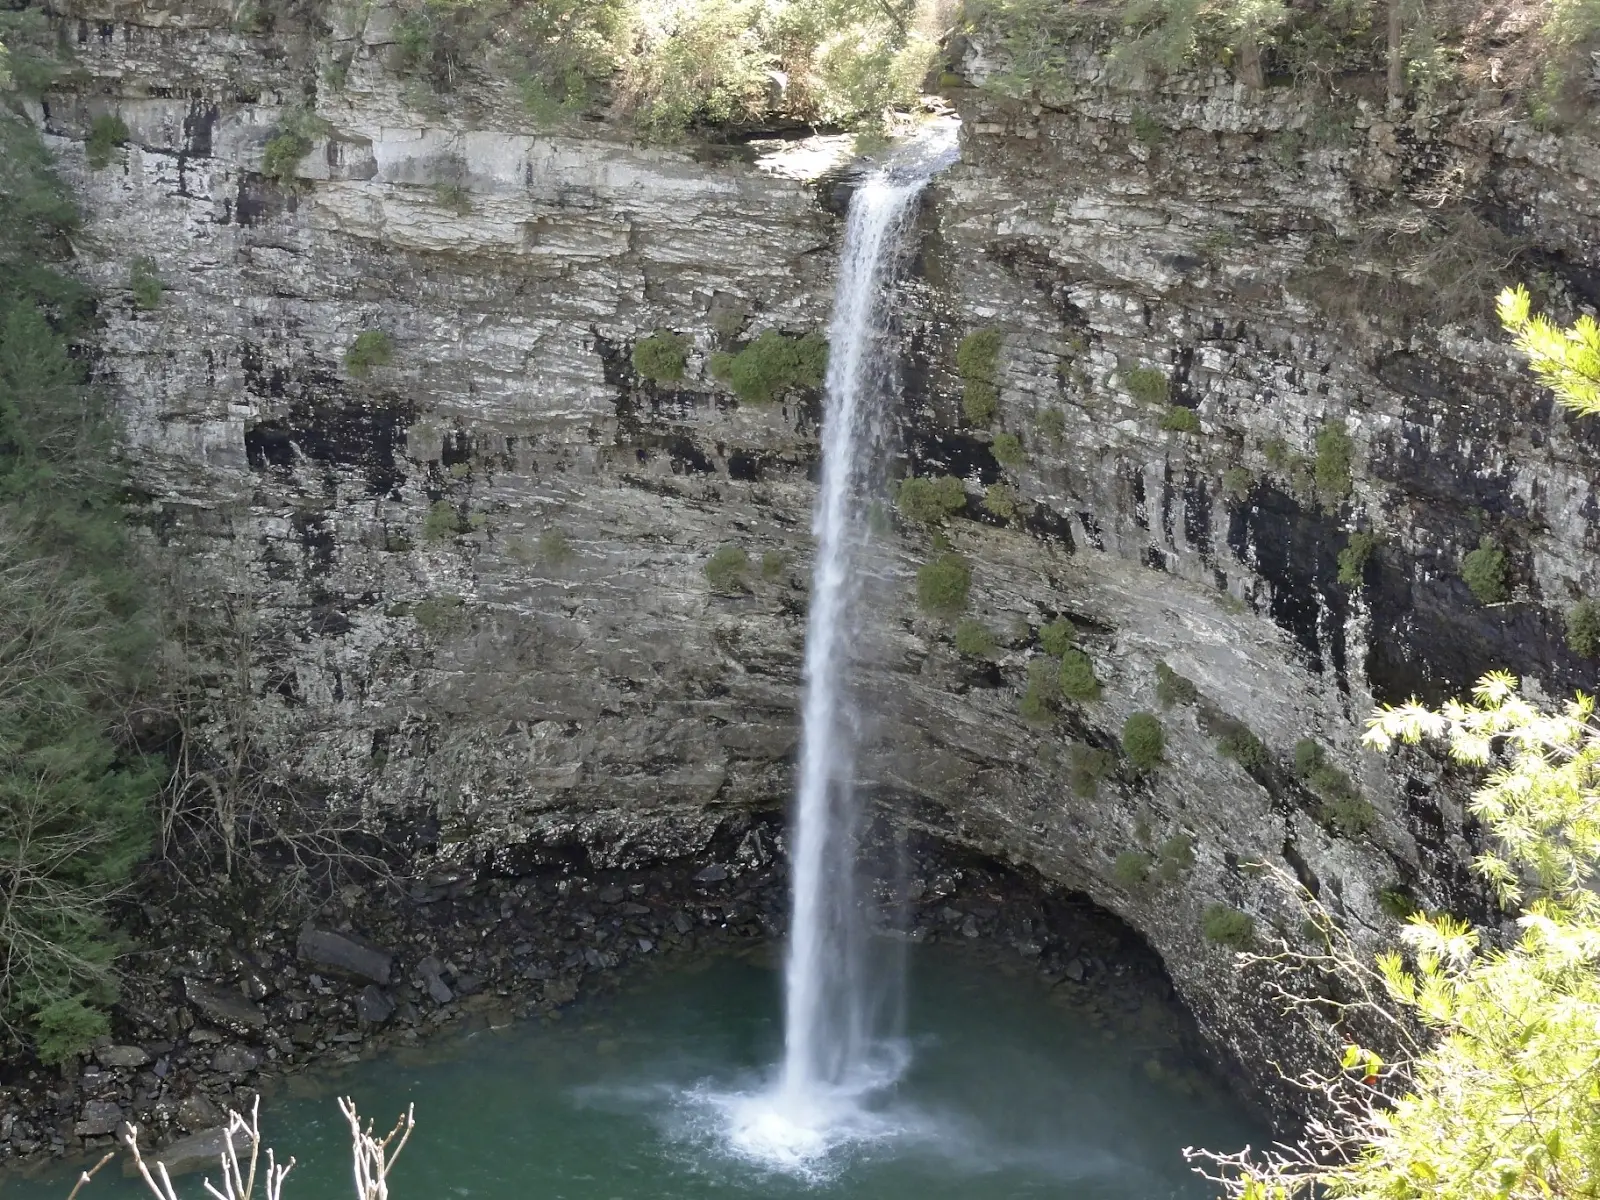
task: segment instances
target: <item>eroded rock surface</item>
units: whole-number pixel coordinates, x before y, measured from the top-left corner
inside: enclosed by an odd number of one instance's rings
[[[41,118],[91,210],[79,254],[107,297],[104,374],[126,416],[151,525],[200,599],[219,595],[213,651],[251,639],[251,720],[284,774],[410,833],[427,857],[518,872],[558,846],[581,845],[597,867],[678,857],[705,845],[727,811],[779,806],[790,792],[820,404],[815,395],[744,405],[709,377],[709,356],[769,327],[797,335],[826,325],[839,232],[837,188],[805,178],[841,148],[641,148],[610,131],[541,133],[491,89],[426,113],[383,68],[384,9],[335,8],[330,28],[237,34],[218,6],[85,3],[75,30],[88,84],[50,98]],[[1248,93],[1220,72],[1136,96],[1107,89],[1086,57],[1081,93],[1046,108],[962,88],[963,160],[928,195],[915,283],[904,293],[906,466],[964,476],[971,502],[947,535],[973,565],[972,613],[998,636],[993,654],[967,658],[910,598],[928,536],[898,525],[886,537],[873,587],[882,635],[861,650],[875,718],[861,773],[880,798],[931,831],[1029,865],[1124,916],[1153,943],[1204,1026],[1257,1071],[1306,1051],[1201,924],[1213,904],[1297,929],[1282,886],[1245,865],[1262,859],[1317,893],[1361,934],[1385,929],[1384,890],[1479,915],[1457,788],[1421,755],[1382,762],[1357,747],[1373,703],[1450,693],[1490,666],[1513,666],[1558,693],[1593,675],[1561,642],[1560,609],[1595,584],[1594,437],[1537,392],[1482,316],[1445,323],[1340,308],[1342,281],[1360,277],[1363,212],[1422,173],[1455,174],[1465,208],[1503,213],[1574,296],[1591,300],[1600,240],[1600,159],[1592,142],[1444,112],[1396,125],[1354,108],[1338,146],[1283,139],[1316,116],[1303,99]],[[1073,619],[1104,692],[1041,726],[1023,721],[1017,702],[1042,624]],[[1020,434],[1027,461],[1002,469],[986,431],[961,422],[954,349],[974,329],[1000,332],[998,428]],[[1295,743],[1315,738],[1371,805],[1353,834],[1289,768]],[[288,185],[261,175],[263,145],[306,94],[329,125]],[[1512,602],[1485,609],[1459,579],[1459,557],[1490,532],[1512,551]],[[1330,421],[1351,439],[1351,493],[1317,504],[1304,478]],[[630,348],[658,328],[690,338],[686,381],[666,386],[636,376]],[[1149,773],[1103,759],[1135,710],[1161,716],[1166,761]],[[80,144],[93,114],[113,108],[133,134],[106,170],[87,169]],[[1339,583],[1337,555],[1357,527],[1382,537],[1360,587]],[[166,290],[156,310],[136,311],[126,289],[130,260],[152,258]],[[703,567],[723,543],[750,556],[742,586],[714,593]],[[387,334],[393,358],[358,375],[343,357],[364,330]],[[1249,771],[1217,745],[1243,727],[1271,753]],[[978,504],[983,488],[1015,487],[1022,513],[1005,525]],[[1157,696],[1158,662],[1195,685],[1168,709]],[[1160,371],[1167,401],[1134,398],[1129,370]],[[354,55],[342,91],[317,82],[329,58]],[[1163,429],[1168,403],[1198,414],[1198,433]],[[974,45],[960,67],[978,84],[992,66]],[[436,1000],[451,987],[435,971],[420,983]],[[1137,113],[1161,135],[1133,136]]]

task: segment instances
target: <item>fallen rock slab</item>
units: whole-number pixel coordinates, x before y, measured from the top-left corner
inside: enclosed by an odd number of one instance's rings
[[[297,950],[300,958],[317,966],[355,976],[386,987],[391,981],[394,954],[390,951],[373,948],[340,933],[307,927],[301,931],[297,944]]]

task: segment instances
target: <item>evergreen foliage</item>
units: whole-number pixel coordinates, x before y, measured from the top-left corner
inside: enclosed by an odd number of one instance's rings
[[[344,355],[345,366],[353,376],[362,377],[370,373],[373,368],[387,365],[392,361],[394,348],[392,338],[383,330],[366,330],[359,333]]]
[[[964,415],[974,425],[986,425],[993,419],[998,407],[998,360],[1002,337],[996,330],[976,330],[965,336],[958,347],[956,357],[957,370],[963,385],[962,403]]]
[[[456,535],[462,528],[460,517],[455,507],[447,500],[442,498],[433,502],[424,517],[422,532],[424,540],[430,542],[443,541]]]
[[[1040,434],[1053,444],[1059,444],[1065,436],[1065,417],[1060,408],[1050,407],[1040,411],[1036,419],[1036,426]]]
[[[1463,557],[1461,572],[1462,578],[1480,604],[1493,604],[1503,602],[1509,598],[1509,572],[1507,555],[1495,540],[1484,534],[1478,547]]]
[[[1122,370],[1122,379],[1124,387],[1135,400],[1148,405],[1165,405],[1168,399],[1170,387],[1167,375],[1158,369],[1138,366]]]
[[[907,520],[932,527],[941,524],[947,517],[959,512],[965,507],[967,500],[963,482],[953,475],[926,477],[909,477],[901,481],[896,489],[895,502],[902,516]]]
[[[1003,484],[993,484],[986,489],[982,504],[985,510],[1000,520],[1009,522],[1017,516],[1019,509],[1018,493],[1014,489]]]
[[[1162,707],[1170,709],[1176,705],[1192,705],[1198,700],[1199,694],[1196,685],[1190,680],[1172,670],[1168,664],[1163,661],[1156,661],[1157,697]]]
[[[1160,722],[1152,713],[1134,712],[1125,720],[1122,733],[1123,751],[1131,763],[1140,771],[1147,771],[1155,767],[1162,760],[1164,747],[1164,732]]]
[[[1162,430],[1190,434],[1201,433],[1201,422],[1197,412],[1192,409],[1178,405],[1169,405],[1163,413],[1161,424]]]
[[[736,354],[722,352],[712,355],[710,366],[713,376],[729,385],[740,398],[750,403],[769,403],[791,389],[819,387],[823,382],[827,357],[827,344],[815,333],[793,338],[769,328]]]
[[[1059,659],[1075,644],[1076,630],[1071,621],[1061,618],[1043,625],[1039,632],[1039,642],[1047,654]]]
[[[1452,701],[1437,711],[1415,704],[1383,708],[1370,720],[1366,743],[1383,751],[1400,742],[1443,741],[1457,762],[1487,772],[1469,807],[1492,837],[1476,865],[1507,907],[1522,907],[1516,936],[1506,945],[1486,949],[1477,932],[1455,917],[1411,912],[1400,949],[1380,955],[1373,977],[1391,1029],[1421,1029],[1395,1063],[1358,1044],[1347,1044],[1327,1087],[1337,1115],[1313,1147],[1281,1147],[1277,1154],[1229,1157],[1228,1191],[1243,1200],[1320,1196],[1457,1198],[1477,1200],[1593,1195],[1600,1191],[1600,1125],[1594,1121],[1596,1062],[1600,1057],[1600,899],[1592,886],[1600,859],[1600,742],[1592,699],[1581,695],[1561,708],[1546,709],[1520,696],[1514,677],[1494,672],[1475,686],[1471,702]],[[1340,969],[1352,975],[1368,969],[1353,959]]]
[[[1573,652],[1588,658],[1600,657],[1600,604],[1589,598],[1582,598],[1565,613],[1566,643]]]
[[[1238,951],[1249,950],[1255,944],[1255,922],[1249,915],[1228,905],[1217,903],[1206,907],[1202,915],[1202,932],[1208,941]]]
[[[1095,675],[1092,661],[1087,653],[1077,648],[1069,648],[1062,655],[1059,671],[1060,691],[1069,699],[1082,703],[1092,702],[1098,699],[1101,693],[1101,684]]]
[[[130,264],[129,281],[129,290],[136,308],[143,311],[153,310],[159,306],[164,289],[152,259],[142,256],[137,258]]]
[[[1218,752],[1225,757],[1233,759],[1248,773],[1254,774],[1268,768],[1272,761],[1271,753],[1258,736],[1242,723],[1234,722],[1218,740]]]
[[[991,451],[996,459],[1002,466],[1014,469],[1026,463],[1026,455],[1020,438],[1015,433],[1003,432],[995,435],[991,444]]]
[[[1353,443],[1342,422],[1328,422],[1319,429],[1315,439],[1316,451],[1313,472],[1317,495],[1325,506],[1332,507],[1349,495],[1352,489]]]
[[[1057,666],[1053,660],[1034,658],[1029,661],[1027,669],[1027,683],[1019,701],[1019,711],[1024,720],[1034,724],[1048,724],[1054,717],[1054,705],[1060,694]]]
[[[667,330],[659,330],[635,343],[631,356],[632,367],[640,377],[659,383],[671,384],[680,382],[684,379],[690,341],[686,338]]]
[[[1373,533],[1359,531],[1349,535],[1346,546],[1337,554],[1338,580],[1342,585],[1352,588],[1359,588],[1364,584],[1366,567],[1381,539]]]
[[[1179,833],[1167,838],[1160,847],[1156,876],[1161,883],[1172,883],[1194,867],[1195,860],[1193,839],[1187,835]]]
[[[1540,381],[1554,392],[1558,403],[1580,415],[1600,415],[1600,326],[1592,316],[1583,315],[1569,328],[1563,330],[1544,315],[1530,315],[1531,298],[1526,288],[1505,289],[1498,298],[1498,314],[1503,325],[1515,338],[1517,348],[1527,355],[1531,368]],[[1593,22],[1600,28],[1600,15],[1596,15]]]
[[[996,645],[996,638],[992,631],[976,619],[964,619],[958,625],[954,634],[954,641],[957,649],[961,654],[971,657],[984,657],[993,652]]]
[[[1154,862],[1154,857],[1145,851],[1130,850],[1117,854],[1112,866],[1112,878],[1121,886],[1130,891],[1135,891],[1141,888],[1148,882]]]
[[[117,994],[110,964],[117,948],[107,909],[151,843],[149,807],[159,776],[116,741],[120,708],[137,685],[150,648],[121,507],[124,484],[113,427],[101,396],[88,386],[76,346],[92,334],[90,298],[81,286],[56,268],[76,223],[76,210],[32,127],[0,107],[0,879],[0,1025],[12,1040],[28,1040],[45,1062],[63,1062],[108,1029],[105,1008]]]
[[[1224,471],[1222,478],[1222,492],[1231,500],[1241,503],[1248,499],[1255,482],[1254,478],[1249,470],[1241,466],[1233,466]]]
[[[1092,798],[1098,790],[1099,781],[1111,772],[1115,764],[1114,756],[1110,752],[1082,743],[1072,746],[1069,774],[1069,784],[1074,794],[1083,798]]]
[[[130,131],[121,117],[114,114],[103,114],[93,118],[85,144],[86,160],[91,169],[99,170],[109,166],[114,150],[128,141]]]
[[[714,551],[705,566],[705,573],[713,591],[725,594],[734,594],[744,590],[746,576],[750,566],[748,556],[743,549],[732,544],[724,544]]]
[[[311,151],[315,138],[325,135],[330,129],[329,123],[304,106],[287,109],[283,112],[273,134],[264,145],[261,170],[263,175],[274,180],[282,187],[293,190],[299,186],[298,171],[300,162]]]
[[[953,616],[963,611],[967,606],[971,580],[971,567],[959,554],[946,552],[920,568],[917,575],[917,596],[920,607],[928,613],[941,616]]]

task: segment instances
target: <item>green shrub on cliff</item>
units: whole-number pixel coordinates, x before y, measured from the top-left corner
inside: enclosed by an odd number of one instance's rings
[[[959,512],[966,506],[967,498],[963,482],[955,476],[942,475],[925,477],[909,477],[899,482],[895,494],[895,503],[902,516],[909,521],[932,527],[941,524],[946,518]]]
[[[156,655],[141,606],[145,593],[126,531],[123,506],[126,489],[116,434],[102,394],[86,385],[83,349],[94,334],[92,298],[60,266],[76,224],[76,209],[33,128],[0,105],[0,468],[0,880],[0,1043],[8,1054],[27,1041],[47,1064],[65,1062],[110,1028],[105,1010],[117,995],[108,907],[127,885],[132,867],[151,845],[150,807],[159,778],[120,737],[129,727],[125,711]]]
[[[1139,402],[1150,405],[1164,405],[1168,399],[1170,387],[1167,375],[1159,369],[1135,366],[1122,370],[1123,384],[1129,395]]]
[[[360,332],[345,353],[344,360],[346,368],[353,376],[362,377],[370,373],[373,368],[389,365],[393,358],[394,346],[391,337],[383,330],[369,330]]]
[[[994,633],[979,621],[972,619],[964,619],[958,625],[954,634],[954,642],[957,649],[961,654],[971,657],[984,657],[992,653],[997,645]]]
[[[1148,882],[1155,858],[1147,852],[1138,850],[1130,850],[1117,854],[1112,866],[1112,876],[1115,882],[1129,891],[1137,891]]]
[[[1034,658],[1029,661],[1027,668],[1027,683],[1019,701],[1019,712],[1024,720],[1032,724],[1049,724],[1055,717],[1054,705],[1059,696],[1058,668],[1053,660]]]
[[[1060,659],[1074,646],[1076,639],[1076,629],[1070,620],[1061,618],[1043,625],[1039,631],[1039,642],[1045,652],[1055,658]]]
[[[163,287],[153,260],[148,257],[142,256],[134,259],[130,265],[129,278],[129,291],[135,307],[143,311],[151,311],[159,306],[163,292]]]
[[[964,415],[974,425],[987,425],[993,418],[998,408],[998,358],[1002,343],[1000,333],[994,330],[976,330],[965,336],[958,347],[956,355],[957,370],[962,382],[962,403]]]
[[[1600,655],[1600,603],[1585,597],[1568,609],[1565,619],[1566,643],[1572,651],[1584,657],[1594,658]]]
[[[953,616],[963,611],[967,606],[971,580],[971,568],[964,558],[954,553],[946,553],[919,568],[917,575],[917,596],[920,607],[928,613],[941,616]]]
[[[1141,771],[1151,770],[1162,761],[1164,749],[1164,732],[1160,722],[1154,715],[1146,712],[1134,712],[1125,720],[1122,733],[1123,751],[1135,768]]]
[[[1062,693],[1074,701],[1085,703],[1097,700],[1101,693],[1101,684],[1095,675],[1092,661],[1086,652],[1070,647],[1062,656],[1059,671],[1059,679]]]
[[[1249,915],[1228,905],[1218,903],[1207,906],[1202,915],[1202,931],[1207,941],[1238,951],[1248,950],[1255,945],[1255,922]]]
[[[684,379],[690,345],[689,339],[667,330],[659,330],[637,341],[631,355],[632,366],[639,377],[659,383],[671,384],[680,382]]]
[[[1160,427],[1167,431],[1192,434],[1201,432],[1201,421],[1195,410],[1179,405],[1169,405],[1163,414]]]
[[[742,548],[731,544],[724,544],[715,550],[705,565],[705,573],[714,593],[733,594],[744,590],[746,576],[750,566],[748,556]]]
[[[1338,581],[1346,587],[1357,588],[1363,586],[1367,564],[1382,539],[1372,533],[1359,531],[1350,534],[1346,545],[1337,555]]]
[[[984,509],[999,520],[1009,522],[1017,517],[1019,509],[1019,500],[1016,490],[1004,484],[993,484],[986,489],[982,504]]]
[[[1157,679],[1157,698],[1163,708],[1171,708],[1177,705],[1190,705],[1197,702],[1199,695],[1197,687],[1190,679],[1177,673],[1167,663],[1158,660],[1155,667]]]
[[[1509,598],[1509,572],[1507,555],[1497,542],[1488,535],[1483,535],[1477,548],[1465,555],[1462,560],[1461,577],[1477,600],[1485,605],[1503,602]]]
[[[727,383],[741,399],[753,403],[769,403],[793,388],[815,388],[822,385],[826,368],[827,344],[816,334],[793,337],[768,329],[736,354],[720,352],[711,356],[710,367],[713,377]]]
[[[1013,433],[1003,432],[994,436],[991,445],[991,451],[997,461],[1004,467],[1015,469],[1026,463],[1026,455],[1020,437]]]
[[[1320,428],[1315,438],[1316,450],[1313,472],[1317,495],[1325,506],[1332,507],[1347,497],[1352,489],[1352,466],[1354,450],[1353,444],[1342,422],[1329,421]]]
[[[130,136],[130,131],[121,117],[114,114],[103,114],[93,119],[85,144],[86,159],[89,166],[96,171],[109,166],[114,149],[125,144]]]

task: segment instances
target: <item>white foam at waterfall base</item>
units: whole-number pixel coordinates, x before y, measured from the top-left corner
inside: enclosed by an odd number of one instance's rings
[[[785,969],[785,1054],[777,1077],[762,1090],[703,1097],[722,1115],[724,1143],[730,1152],[773,1169],[805,1174],[824,1170],[844,1150],[914,1135],[917,1121],[886,1106],[887,1093],[908,1065],[884,1019],[883,990],[869,969],[862,895],[857,879],[860,803],[854,788],[856,741],[866,715],[857,710],[851,676],[852,656],[866,635],[860,601],[862,569],[872,536],[870,513],[882,496],[887,397],[893,388],[897,352],[889,337],[888,297],[920,194],[931,176],[955,157],[955,128],[950,123],[928,131],[860,182],[850,201],[831,322],[822,437],[822,471],[813,524],[816,547],[805,650],[801,749],[792,837],[790,941]]]

